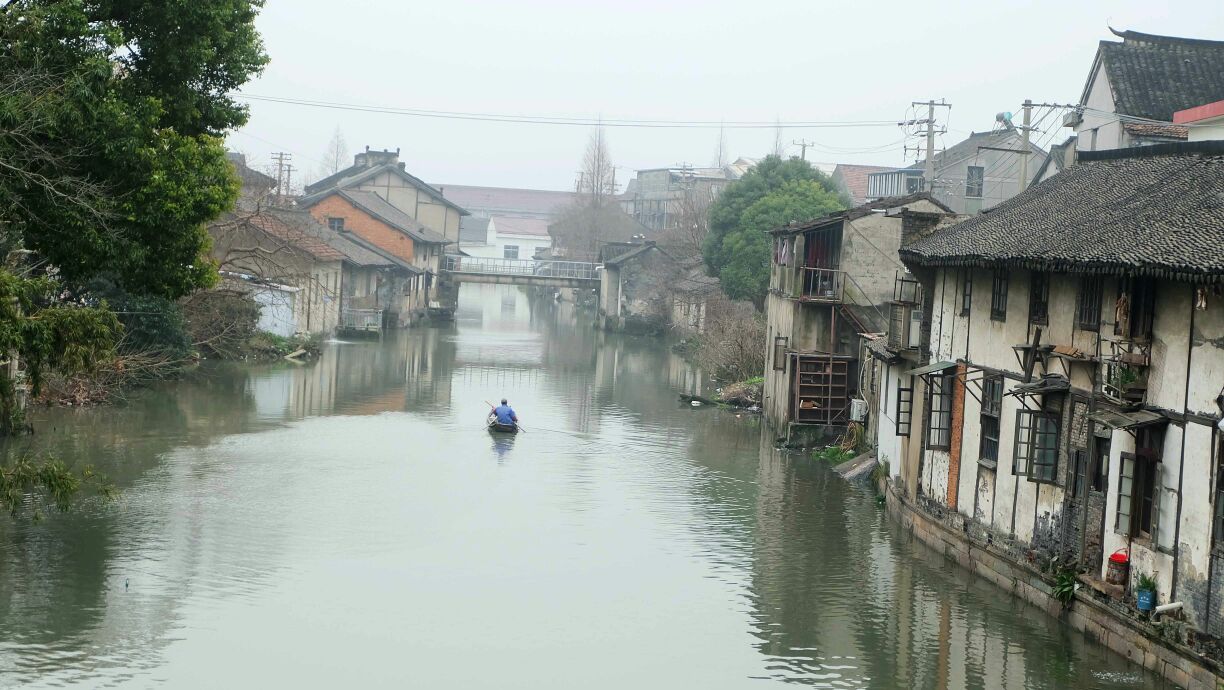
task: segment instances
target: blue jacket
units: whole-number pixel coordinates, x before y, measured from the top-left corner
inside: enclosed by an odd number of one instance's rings
[[[503,404],[494,409],[494,414],[496,415],[498,423],[504,425],[510,425],[517,422],[517,416],[510,406]]]

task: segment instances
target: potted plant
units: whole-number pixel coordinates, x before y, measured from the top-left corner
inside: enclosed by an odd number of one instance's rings
[[[1154,575],[1143,573],[1139,575],[1136,587],[1136,605],[1139,610],[1145,612],[1151,612],[1155,607],[1157,583]]]

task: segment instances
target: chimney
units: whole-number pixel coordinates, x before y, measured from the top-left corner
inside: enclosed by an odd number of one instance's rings
[[[390,164],[398,164],[402,169],[403,165],[398,162],[399,152],[398,147],[395,151],[385,150],[380,151],[372,150],[367,145],[364,152],[356,154],[354,160],[354,165],[358,167],[369,168]]]

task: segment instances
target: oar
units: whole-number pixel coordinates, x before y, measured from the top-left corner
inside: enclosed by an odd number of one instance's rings
[[[518,430],[524,433],[528,433],[526,429],[522,427],[520,423],[516,421],[515,425]],[[485,404],[490,406],[491,410],[496,408],[488,400],[484,400]]]

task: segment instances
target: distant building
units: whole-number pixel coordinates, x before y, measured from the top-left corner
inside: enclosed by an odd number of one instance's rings
[[[461,219],[470,214],[464,208],[445,198],[441,192],[407,172],[398,158],[398,151],[372,151],[368,149],[356,155],[352,166],[307,186],[299,205],[308,209],[313,216],[333,230],[351,233],[362,241],[421,272],[404,288],[411,297],[409,311],[399,313],[396,318],[397,325],[407,325],[430,309],[453,311],[457,297],[457,287],[442,280],[441,271],[445,248],[458,244]]]
[[[461,225],[460,248],[464,253],[474,257],[517,259],[534,259],[538,251],[549,249],[551,245],[551,238],[548,232],[548,221],[540,218],[498,216],[483,218],[474,216],[465,217]]]
[[[1224,99],[1224,42],[1110,30],[1123,41],[1101,41],[1077,109],[1067,114],[1063,124],[1074,129],[1078,150],[1097,151],[1188,140],[1188,127],[1174,121],[1175,112]]]
[[[1179,111],[1174,114],[1174,123],[1188,127],[1188,141],[1224,140],[1224,100],[1214,102]]]
[[[500,217],[551,220],[557,211],[574,203],[580,197],[576,192],[447,184],[434,185],[447,199],[463,207],[475,217],[485,218]]]
[[[622,210],[643,226],[651,230],[660,231],[674,229],[683,203],[688,197],[697,199],[698,208],[704,208],[717,197],[718,193],[730,183],[740,178],[755,165],[755,160],[740,158],[733,163],[719,167],[703,167],[680,166],[638,170],[618,199]]]
[[[876,173],[890,172],[896,169],[884,166],[836,164],[831,175],[831,180],[837,190],[849,198],[852,206],[860,206],[868,200],[868,190],[869,174]]]
[[[934,182],[928,191],[923,175],[925,162],[918,162],[909,167],[869,173],[867,197],[869,201],[927,191],[937,200],[958,214],[974,214],[994,206],[1018,194],[1022,187],[1020,179],[1022,166],[1020,156],[1028,155],[1028,178],[1030,182],[1044,163],[1047,153],[1031,142],[1025,154],[1021,132],[1009,123],[993,131],[972,133],[968,138],[934,156]]]

